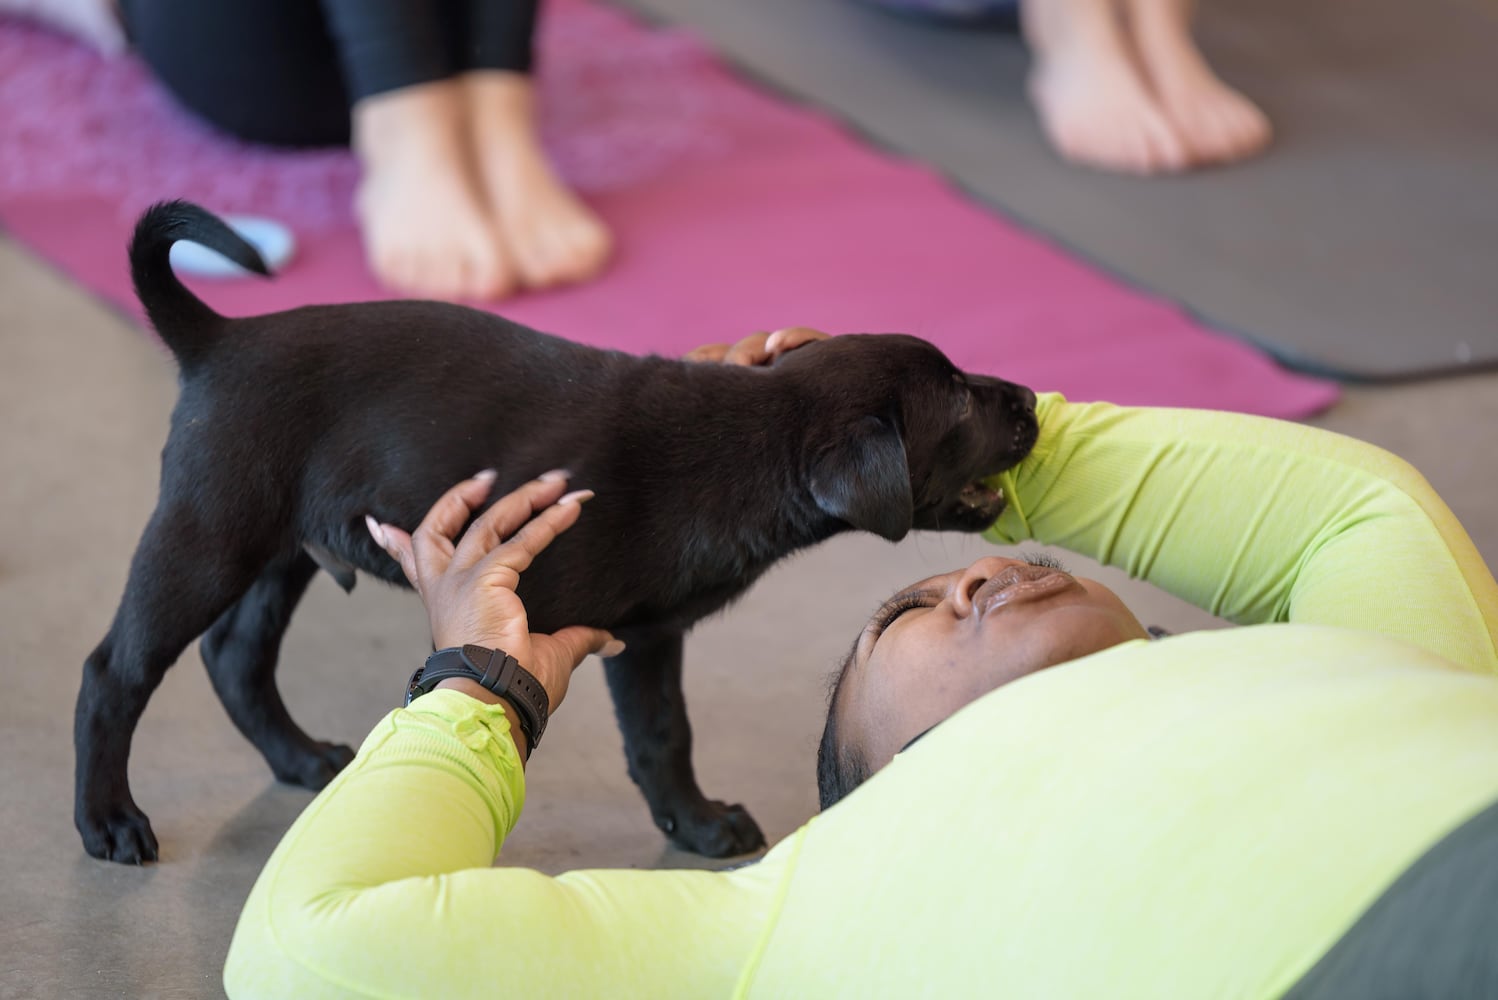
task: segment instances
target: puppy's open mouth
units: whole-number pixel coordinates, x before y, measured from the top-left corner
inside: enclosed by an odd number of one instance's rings
[[[965,510],[988,517],[996,518],[1003,511],[1006,501],[1003,491],[991,488],[982,482],[973,482],[964,486],[958,495],[958,503]]]

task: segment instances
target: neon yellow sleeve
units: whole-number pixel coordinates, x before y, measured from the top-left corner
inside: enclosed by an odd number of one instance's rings
[[[311,804],[286,835],[253,888],[235,933],[223,974],[230,997],[296,998],[422,996],[450,998],[500,995],[705,996],[730,994],[763,929],[783,868],[770,859],[733,873],[693,871],[578,871],[554,878],[529,870],[490,867],[524,802],[524,777],[503,711],[455,692],[437,690],[379,723],[351,765]]]
[[[1403,460],[1373,445],[1303,425],[1235,414],[1179,409],[1124,408],[1105,404],[1070,404],[1054,393],[1040,399],[1041,437],[1031,456],[998,479],[1011,503],[987,537],[1006,544],[1030,539],[1067,548],[1129,572],[1216,614],[1241,624],[1290,621],[1364,628],[1412,642],[1472,669],[1498,673],[1498,586],[1459,522],[1421,475]]]

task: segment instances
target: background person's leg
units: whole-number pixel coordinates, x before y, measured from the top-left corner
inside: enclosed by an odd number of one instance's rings
[[[461,0],[299,0],[304,5],[318,8],[331,36],[339,67],[347,86],[350,106],[364,99],[398,89],[450,78],[462,70],[463,20],[464,13]]]
[[[1119,0],[1023,0],[1020,10],[1023,33],[1034,55],[1029,83],[1030,95],[1052,146],[1067,160],[1103,169],[1143,174],[1178,171],[1189,165],[1189,151],[1141,72]]]
[[[560,180],[541,146],[532,79],[533,41],[539,0],[473,0],[468,4],[470,45],[464,83],[470,133],[473,139],[480,184],[522,284],[536,289],[590,278],[603,267],[612,249],[612,238],[602,221]]]
[[[295,146],[344,144],[349,140],[349,100],[335,54],[334,45],[316,0],[123,0],[121,11],[132,43],[160,80],[184,106],[217,127],[248,141]]]
[[[466,0],[463,5],[466,24],[465,69],[503,70],[526,74],[531,72],[534,62],[534,39],[541,0]]]
[[[513,268],[486,209],[476,175],[462,86],[459,82],[467,26],[466,5],[456,0],[322,0],[352,102],[352,143],[365,171],[355,200],[369,266],[385,285],[404,294],[442,298],[494,299],[512,290]]]
[[[1144,73],[1163,108],[1197,163],[1230,162],[1261,152],[1272,136],[1269,121],[1256,105],[1218,78],[1195,43],[1191,30],[1196,0],[1124,0],[1131,32]]]
[[[900,16],[957,25],[991,27],[1012,31],[1018,29],[1018,0],[861,0],[870,5],[884,9]]]

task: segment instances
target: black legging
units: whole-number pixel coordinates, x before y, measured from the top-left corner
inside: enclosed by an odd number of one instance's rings
[[[127,31],[140,54],[184,106],[218,127],[248,141],[294,146],[347,144],[350,136],[350,108],[354,102],[370,95],[480,69],[529,72],[532,61],[532,42],[539,0],[124,0],[122,7]]]

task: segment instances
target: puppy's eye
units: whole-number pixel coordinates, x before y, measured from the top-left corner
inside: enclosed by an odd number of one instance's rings
[[[954,373],[953,380],[957,387],[958,419],[963,420],[971,416],[974,406],[974,395],[964,379],[960,373]]]

